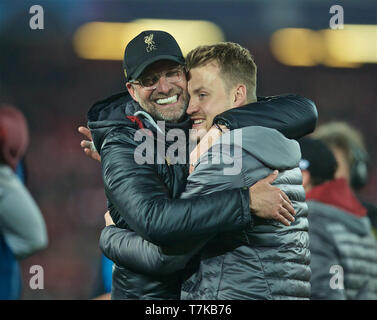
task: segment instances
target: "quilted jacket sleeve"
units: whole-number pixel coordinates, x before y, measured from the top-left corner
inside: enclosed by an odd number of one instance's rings
[[[148,241],[158,245],[166,245],[185,240],[194,240],[204,235],[230,231],[237,231],[248,227],[251,222],[251,216],[249,208],[249,194],[247,188],[243,188],[223,191],[200,197],[196,197],[189,199],[172,199],[167,188],[158,176],[155,165],[144,164],[140,165],[135,162],[134,157],[135,146],[123,131],[119,129],[110,133],[104,141],[101,151],[101,157],[102,171],[106,195],[131,228]]]
[[[163,249],[144,239],[133,231],[119,228],[115,226],[107,226],[102,230],[100,238],[100,247],[105,256],[116,263],[117,265],[125,267],[138,272],[150,275],[166,275],[177,271],[183,269],[191,258],[198,253],[201,248],[205,244],[206,240],[195,243],[179,243],[179,249],[167,248]]]
[[[265,98],[261,98],[258,102],[249,104],[238,108],[231,109],[215,117],[214,122],[228,126],[231,130],[251,126],[261,126],[276,129],[290,139],[298,139],[314,131],[318,117],[316,106],[313,101],[298,95],[290,94]]]

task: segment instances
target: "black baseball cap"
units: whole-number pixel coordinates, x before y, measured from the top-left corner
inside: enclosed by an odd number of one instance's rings
[[[126,79],[128,81],[137,79],[148,66],[157,61],[162,60],[171,60],[183,65],[185,62],[182,52],[177,42],[172,35],[166,32],[157,30],[147,30],[149,31],[144,31],[130,41],[126,47],[124,57],[123,63]]]
[[[335,157],[333,153],[325,143],[320,140],[307,137],[305,137],[298,140],[301,150],[301,160],[299,165],[300,169],[310,171],[311,176],[321,178],[326,180],[330,180],[334,179],[335,172],[337,168],[337,162]]]

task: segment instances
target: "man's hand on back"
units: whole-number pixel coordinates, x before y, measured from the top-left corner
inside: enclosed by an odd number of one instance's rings
[[[101,160],[99,153],[95,150],[92,139],[91,133],[89,129],[85,127],[81,126],[78,129],[79,132],[85,136],[88,140],[82,140],[80,144],[81,148],[82,147],[85,154],[92,159],[100,162]]]
[[[267,177],[259,181],[251,187],[249,188],[250,198],[250,208],[252,212],[260,218],[277,220],[288,226],[295,220],[293,216],[296,214],[291,202],[285,193],[278,188],[271,185],[278,175],[278,171],[276,170]]]

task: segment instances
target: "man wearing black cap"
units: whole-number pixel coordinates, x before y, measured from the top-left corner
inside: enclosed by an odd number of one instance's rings
[[[130,94],[135,101],[156,120],[163,120],[171,122],[179,122],[185,115],[189,99],[186,87],[184,66],[185,62],[180,49],[176,41],[170,34],[163,32],[151,32],[145,31],[130,42],[125,51],[124,61],[123,65],[127,81],[127,88]],[[156,90],[159,80],[163,74],[165,81],[160,81],[160,85],[159,90]]]
[[[366,211],[343,178],[334,179],[337,166],[337,162],[332,152],[323,141],[308,138],[304,138],[299,140],[302,154],[300,165],[303,176],[303,184],[307,193],[306,197],[309,210],[309,227],[312,275],[311,280],[312,294],[310,299],[343,300],[370,299],[377,300],[377,244],[372,234],[370,222],[366,215]]]
[[[145,31],[132,40],[126,48],[124,65],[128,92],[123,92],[98,102],[88,112],[88,125],[93,136],[93,142],[101,157],[102,169],[109,210],[116,225],[130,231],[130,238],[121,245],[128,245],[137,254],[138,246],[148,246],[147,241],[141,240],[140,236],[149,241],[158,245],[167,246],[179,241],[190,240],[196,241],[205,235],[213,233],[241,230],[251,223],[250,207],[261,217],[274,218],[287,224],[292,208],[285,194],[261,181],[248,190],[241,189],[229,190],[187,200],[177,199],[184,189],[188,172],[188,163],[170,165],[166,156],[163,164],[156,162],[140,165],[135,162],[135,151],[139,144],[134,138],[136,132],[140,129],[146,129],[154,136],[160,130],[156,120],[165,120],[165,126],[169,129],[181,129],[187,137],[192,124],[185,114],[188,102],[186,74],[183,68],[184,60],[175,39],[165,32],[157,31]],[[300,97],[288,96],[258,103],[242,108],[242,122],[246,125],[262,125],[276,128],[287,135],[294,134],[290,137],[299,137],[313,130],[316,122],[316,111],[311,102]],[[181,278],[180,272],[165,278],[140,274],[136,266],[128,268],[114,266],[112,296],[116,299],[174,299],[179,298]],[[237,128],[239,110],[232,109],[219,119],[230,128]],[[264,202],[268,188],[267,198],[276,196],[280,199],[276,207],[276,201]],[[245,112],[250,118],[250,123],[245,123]],[[166,141],[166,148],[174,143]],[[94,154],[87,147],[86,154]],[[159,156],[156,151],[155,158]]]

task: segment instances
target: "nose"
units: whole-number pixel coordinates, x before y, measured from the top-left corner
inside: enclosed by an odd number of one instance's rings
[[[169,92],[172,88],[172,84],[168,82],[164,76],[161,76],[157,84],[157,86],[156,90],[160,93],[168,94]]]
[[[198,104],[194,102],[194,99],[192,98],[190,98],[189,103],[189,105],[186,111],[186,112],[188,115],[192,115],[198,112],[199,108]]]

